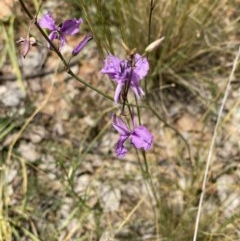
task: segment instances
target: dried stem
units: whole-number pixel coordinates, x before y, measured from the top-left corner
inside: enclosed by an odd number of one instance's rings
[[[193,241],[196,241],[199,228],[199,225],[200,219],[203,203],[203,201],[205,193],[207,180],[211,162],[214,146],[216,140],[218,128],[220,123],[223,112],[223,109],[231,89],[231,81],[233,80],[233,76],[237,66],[240,55],[240,46],[239,49],[235,58],[230,76],[229,77],[224,96],[222,100],[222,103],[219,110],[218,115],[217,121],[215,126],[213,135],[207,159],[205,171],[203,180],[202,185],[202,191],[200,197],[197,214],[195,226]]]

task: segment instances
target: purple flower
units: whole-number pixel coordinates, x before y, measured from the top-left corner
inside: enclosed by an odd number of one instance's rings
[[[93,39],[93,37],[89,35],[85,36],[83,40],[73,49],[72,54],[74,56],[78,54],[85,46],[89,41]]]
[[[147,58],[143,57],[139,54],[135,54],[133,60],[134,64],[133,68],[131,65],[132,65],[131,61],[127,60],[122,60],[112,55],[108,56],[104,61],[104,66],[100,72],[104,74],[108,74],[109,78],[116,82],[117,86],[114,97],[115,102],[118,103],[120,98],[120,94],[121,94],[123,88],[129,79],[130,79],[130,86],[137,98],[137,99],[141,98],[139,97],[144,94],[143,90],[140,86],[140,80],[144,78],[146,76],[149,69],[149,64]]]
[[[122,119],[118,117],[114,114],[112,118],[112,122],[113,126],[118,132],[120,136],[116,145],[115,151],[116,155],[120,158],[122,158],[126,155],[127,151],[126,147],[124,145],[125,141],[129,138],[131,143],[135,148],[139,149],[143,148],[146,152],[148,150],[152,147],[153,141],[153,136],[146,127],[142,125],[137,127],[134,119],[134,117],[132,121],[133,123],[133,130],[131,131],[123,121]]]
[[[51,31],[48,37],[52,42],[54,39],[58,39],[60,42],[60,48],[62,48],[66,43],[66,35],[73,35],[77,33],[78,33],[80,24],[84,21],[80,18],[81,19],[70,19],[65,21],[61,24],[58,26],[55,25],[55,21],[52,16],[50,12],[48,12],[42,16],[38,23],[41,28],[45,28]]]

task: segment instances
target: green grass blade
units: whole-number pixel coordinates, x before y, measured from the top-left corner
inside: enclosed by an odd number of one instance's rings
[[[0,26],[1,31],[3,35],[4,41],[5,46],[13,68],[13,72],[16,74],[19,85],[22,90],[25,91],[25,89],[22,77],[21,71],[19,67],[15,45],[14,38],[14,25],[15,17],[12,16],[9,21],[9,25],[7,29],[2,23]]]

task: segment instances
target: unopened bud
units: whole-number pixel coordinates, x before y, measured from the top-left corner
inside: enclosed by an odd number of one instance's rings
[[[156,40],[147,46],[145,50],[146,53],[152,52],[154,50],[159,46],[160,46],[160,45],[163,41],[165,38],[166,37],[162,37],[162,38]]]
[[[85,36],[83,40],[73,49],[72,54],[74,56],[78,54],[85,46],[89,41],[93,39],[94,38],[90,35],[86,35],[88,36]]]

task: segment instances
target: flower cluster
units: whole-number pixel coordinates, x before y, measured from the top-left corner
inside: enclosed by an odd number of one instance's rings
[[[114,97],[115,102],[118,103],[124,87],[127,83],[129,80],[129,85],[138,99],[144,94],[143,90],[140,86],[140,80],[144,78],[147,74],[149,69],[149,65],[147,59],[138,54],[134,54],[132,60],[122,60],[117,57],[111,55],[106,58],[104,62],[104,66],[101,71],[101,73],[106,74],[110,77],[109,78],[113,80],[117,85]]]
[[[106,58],[104,62],[104,66],[101,70],[100,73],[109,75],[107,76],[117,84],[114,97],[114,102],[119,103],[121,99],[124,105],[127,98],[128,92],[128,88],[131,88],[138,101],[143,94],[144,96],[144,92],[140,85],[140,81],[147,75],[149,68],[149,64],[147,58],[143,57],[139,54],[134,54],[127,60],[122,60],[115,56],[111,55]],[[142,125],[138,126],[136,124],[133,111],[130,111],[132,126],[132,130],[128,127],[121,117],[117,117],[115,113],[112,118],[112,123],[113,127],[117,130],[120,136],[116,145],[115,152],[118,157],[122,158],[126,155],[127,151],[126,147],[124,145],[125,141],[129,138],[131,144],[137,149],[144,149],[145,151],[149,150],[152,146],[153,140],[153,136],[146,127]]]
[[[42,17],[38,22],[38,23],[41,28],[45,28],[51,31],[50,32],[49,36],[50,41],[52,41],[56,39],[60,41],[60,50],[66,43],[66,36],[69,35],[74,35],[78,33],[79,31],[80,23],[81,25],[83,21],[80,17],[80,19],[72,19],[66,20],[61,24],[58,26],[56,25],[51,13],[49,12],[48,12],[42,16]]]
[[[128,59],[121,59],[110,54],[104,61],[104,66],[101,70],[101,74],[107,74],[112,81],[116,83],[116,88],[114,98],[115,103],[123,104],[120,118],[113,113],[112,120],[112,124],[115,130],[117,130],[119,134],[119,138],[116,145],[115,152],[119,158],[124,158],[127,152],[125,144],[127,140],[137,149],[142,149],[147,151],[152,147],[153,141],[153,136],[145,126],[136,124],[134,110],[128,106],[130,117],[130,125],[125,124],[129,123],[123,120],[124,107],[129,104],[128,97],[129,91],[131,89],[138,101],[145,93],[140,85],[141,80],[145,78],[149,69],[149,64],[147,58],[140,55],[133,50],[131,51],[125,46],[128,57]],[[67,36],[78,34],[80,26],[83,22],[82,18],[77,19],[75,18],[66,20],[57,26],[51,13],[47,12],[37,21],[38,27],[49,30],[48,39],[48,48],[53,50],[60,54],[59,51],[63,48],[67,41]],[[31,46],[39,45],[39,42],[34,38],[30,36],[30,28],[35,21],[32,21],[29,27],[28,33],[26,38],[22,38],[17,42],[21,44],[23,57],[25,57],[29,51]],[[75,46],[72,52],[72,57],[78,54],[92,38],[92,35],[87,35]],[[153,44],[148,46],[146,52],[151,51],[159,45],[162,40],[160,39]],[[37,15],[38,15],[40,9],[42,5],[40,5]],[[57,41],[57,46],[52,42]]]
[[[74,35],[78,33],[79,32],[79,28],[80,26],[83,22],[82,18],[76,19],[77,18],[66,20],[61,24],[58,26],[56,25],[51,13],[47,11],[47,13],[43,15],[41,19],[37,22],[41,28],[45,28],[49,30],[50,30],[49,38],[51,42],[52,41],[56,39],[60,41],[60,50],[66,43],[66,36],[69,35]],[[77,55],[92,38],[92,36],[88,35],[74,48],[74,49],[72,53],[73,56]],[[49,45],[48,43],[48,47],[50,47]]]
[[[79,28],[80,26],[83,22],[82,18],[76,19],[77,18],[65,20],[64,22],[58,25],[55,24],[55,20],[50,12],[46,12],[38,21],[39,26],[44,29],[48,29],[50,32],[48,36],[49,40],[52,42],[55,40],[59,41],[59,50],[61,50],[67,42],[66,40],[66,36],[70,35],[74,35],[78,33],[79,32]],[[20,38],[20,40],[16,42],[22,44],[22,54],[24,58],[26,58],[25,57],[29,51],[31,46],[34,46],[39,44],[37,40],[33,37],[29,37],[29,32],[27,36],[26,38]],[[72,56],[74,56],[78,54],[92,38],[92,36],[88,35],[74,47],[74,48],[72,52]],[[48,48],[51,49],[51,46],[48,42]],[[29,31],[30,31],[31,24],[29,27]]]

